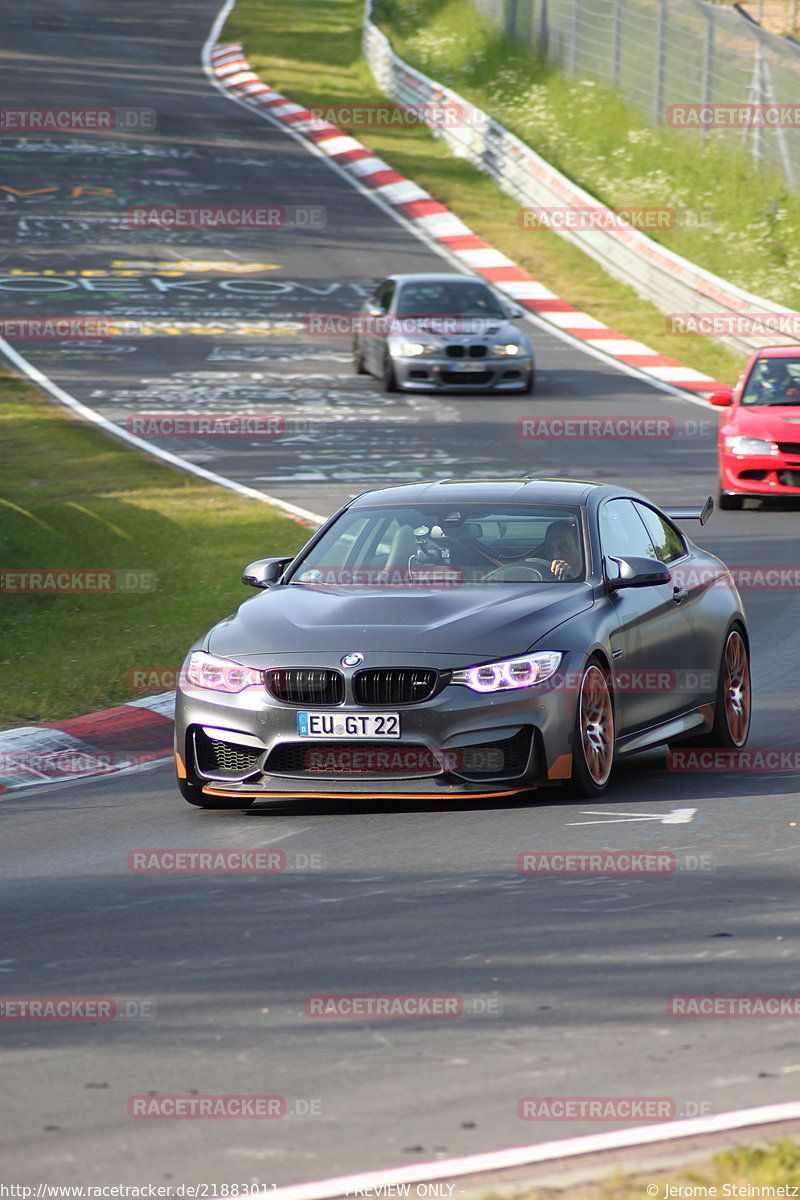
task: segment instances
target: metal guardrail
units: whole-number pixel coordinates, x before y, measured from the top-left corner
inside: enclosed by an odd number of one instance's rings
[[[475,7],[503,32],[533,47],[569,75],[586,74],[607,84],[637,107],[653,125],[670,124],[672,106],[704,105],[796,107],[800,89],[800,44],[762,29],[739,4],[724,5],[703,0],[471,0]],[[759,165],[783,175],[790,189],[800,185],[800,124],[781,122],[715,128],[715,135],[746,148]],[[708,131],[696,130],[693,136],[706,137]]]
[[[493,179],[507,193],[527,207],[603,208],[594,197],[577,186],[491,117],[459,94],[411,67],[395,53],[388,38],[371,20],[373,0],[367,0],[363,36],[363,52],[380,88],[398,104],[416,113],[458,154],[466,158]],[[792,315],[792,310],[747,292],[659,245],[639,230],[626,226],[609,231],[601,229],[557,231],[599,263],[608,274],[633,288],[638,295],[654,304],[661,313],[738,314],[760,313]],[[749,352],[763,345],[800,342],[800,332],[760,336],[716,335],[716,339],[739,351]],[[531,236],[521,230],[520,237]]]

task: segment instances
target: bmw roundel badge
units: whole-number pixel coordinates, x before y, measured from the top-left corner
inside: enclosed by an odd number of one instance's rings
[[[363,660],[363,655],[357,652],[346,654],[341,660],[341,665],[347,667],[354,667],[359,665]]]

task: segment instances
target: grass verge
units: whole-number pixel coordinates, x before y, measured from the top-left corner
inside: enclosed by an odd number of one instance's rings
[[[3,615],[3,658],[0,662],[0,727],[57,720],[145,695],[133,686],[146,681],[131,675],[132,670],[179,667],[188,646],[214,622],[253,592],[238,583],[244,564],[258,557],[297,550],[311,531],[275,510],[174,470],[118,443],[39,395],[25,383],[3,374],[0,378],[0,440],[5,454],[0,490],[0,567],[5,571],[60,569],[151,572],[157,581],[154,591],[46,595],[12,593],[4,584],[0,598]],[[151,691],[167,690],[153,679]]]
[[[334,110],[330,118],[457,213],[477,234],[503,252],[563,298],[629,336],[714,377],[733,383],[745,358],[705,338],[667,336],[664,316],[628,287],[613,280],[578,249],[549,231],[522,232],[516,223],[519,205],[467,161],[454,155],[423,125],[394,124],[370,129],[336,117],[337,111],[361,107],[395,108],[375,84],[360,51],[363,0],[297,0],[289,7],[276,0],[238,0],[220,39],[241,41],[253,69],[286,96],[313,109]],[[419,11],[446,12],[439,3],[418,4]],[[396,0],[389,14],[396,25],[402,0]]]

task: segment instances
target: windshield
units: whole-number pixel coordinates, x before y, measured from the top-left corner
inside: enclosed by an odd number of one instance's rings
[[[445,282],[410,283],[402,287],[397,301],[396,312],[397,316],[426,315],[450,315],[506,319],[506,315],[499,302],[488,287],[478,282],[455,283]]]
[[[585,579],[585,557],[577,510],[559,506],[525,505],[450,505],[356,507],[345,512],[312,548],[290,576],[289,583],[310,586],[423,587],[521,583],[556,585]]]
[[[756,360],[743,391],[741,404],[748,406],[778,406],[793,405],[800,406],[800,357],[765,357]]]

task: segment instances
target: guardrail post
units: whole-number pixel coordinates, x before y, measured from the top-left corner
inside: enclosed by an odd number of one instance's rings
[[[705,106],[712,102],[713,94],[714,50],[714,43],[715,27],[713,15],[708,15],[707,22],[703,63],[702,102]],[[705,125],[702,130],[702,139],[705,144],[710,136],[710,129]]]
[[[517,19],[517,0],[507,0],[506,32],[513,37],[516,33]]]
[[[573,0],[572,15],[571,69],[571,74],[577,74],[579,66],[580,21],[580,6],[581,0]]]
[[[667,13],[667,0],[660,0],[659,4],[657,34],[657,62],[654,103],[654,123],[662,124],[664,120],[664,105],[666,53]]]
[[[548,8],[548,0],[540,0],[539,23],[538,50],[545,59],[549,59],[549,39]]]
[[[622,36],[623,4],[623,0],[614,0],[613,19],[613,82],[615,87],[619,86],[621,70]]]

